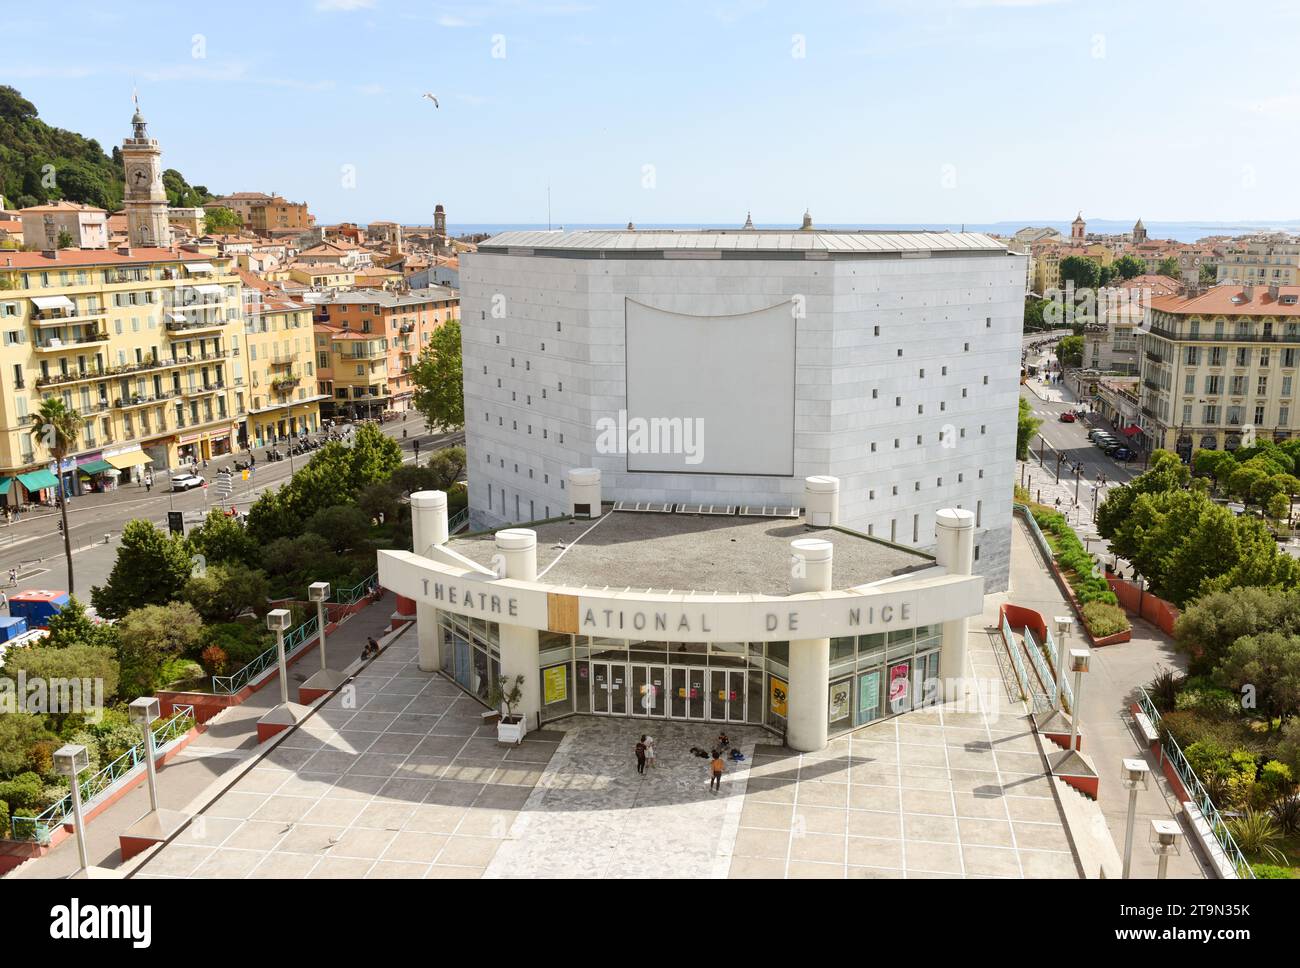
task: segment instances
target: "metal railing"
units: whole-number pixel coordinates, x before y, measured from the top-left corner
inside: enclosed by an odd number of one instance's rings
[[[1020,693],[1021,700],[1027,700],[1032,693],[1028,688],[1028,679],[1021,655],[1013,633],[1004,614],[1001,623],[1001,633],[1006,647],[1012,658],[1017,677],[1017,683]]]
[[[83,814],[106,791],[138,768],[144,768],[145,746],[141,741],[99,771],[83,778],[79,777]],[[72,812],[72,791],[35,817],[12,817],[10,821],[11,833],[14,839],[48,844],[51,830],[65,823]],[[173,715],[153,732],[155,756],[161,756],[171,744],[190,730],[195,724],[193,707],[189,705],[173,706]]]
[[[1028,625],[1022,630],[1026,648],[1043,689],[1043,697],[1045,701],[1045,708],[1053,708],[1056,703],[1056,690],[1055,681],[1051,670],[1047,665],[1042,652]]]
[[[370,594],[378,587],[378,575],[376,571],[351,588],[347,589],[339,589],[335,594],[335,602],[342,605],[349,606],[354,604],[361,599]]]
[[[469,521],[469,509],[466,507],[451,517],[448,523],[448,534],[454,534]]]
[[[1165,733],[1160,739],[1163,756],[1170,762],[1189,797],[1199,810],[1216,840],[1239,877],[1243,879],[1255,879],[1254,871],[1235,841],[1225,821],[1174,737]],[[1153,726],[1160,732],[1161,716],[1144,688],[1138,686],[1138,704]]]
[[[212,693],[223,695],[230,695],[237,692],[259,675],[268,669],[278,664],[278,646],[272,646],[233,674],[229,676],[211,676]],[[316,636],[317,620],[314,616],[285,634],[284,645],[286,659]]]
[[[1046,632],[1045,640],[1042,645],[1049,661],[1052,672],[1060,668],[1057,664],[1060,660],[1058,650],[1050,627]],[[1061,681],[1064,708],[1068,711],[1073,711],[1073,701],[1072,686],[1068,677],[1062,676]]]

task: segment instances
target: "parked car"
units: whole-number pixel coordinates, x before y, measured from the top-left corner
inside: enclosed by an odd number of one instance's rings
[[[191,474],[182,474],[174,476],[171,480],[173,492],[182,491],[187,491],[194,488],[204,487],[205,481],[202,476]]]
[[[1065,411],[1060,414],[1059,419],[1060,422],[1072,423],[1077,421],[1073,412]]]
[[[1100,428],[1095,427],[1088,429],[1087,436],[1090,441],[1094,441],[1098,436],[1107,432]]]
[[[1099,434],[1093,441],[1095,445],[1104,450],[1113,445],[1118,445],[1120,441],[1108,434]]]
[[[1118,446],[1109,456],[1118,461],[1127,461],[1131,460],[1136,456],[1134,452],[1126,446]]]

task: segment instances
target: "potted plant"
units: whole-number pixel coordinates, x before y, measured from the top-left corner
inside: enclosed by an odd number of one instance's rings
[[[522,702],[523,696],[522,685],[525,679],[522,675],[499,677],[490,690],[488,698],[490,704],[497,709],[505,706],[505,714],[498,719],[497,726],[498,742],[507,742],[517,745],[521,743],[527,731],[525,716],[513,714],[513,707]]]

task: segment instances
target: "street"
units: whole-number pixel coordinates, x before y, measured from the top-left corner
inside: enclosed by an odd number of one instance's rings
[[[244,450],[216,459],[198,470],[210,486],[173,494],[167,473],[155,473],[153,489],[148,493],[143,485],[129,484],[111,492],[82,495],[71,499],[68,508],[69,527],[74,551],[105,544],[105,534],[111,535],[110,544],[116,541],[127,522],[142,517],[166,528],[167,511],[176,510],[192,515],[205,514],[210,507],[235,508],[244,513],[265,490],[280,486],[309,461],[316,451],[275,462],[264,462],[265,447],[254,450],[258,462],[249,481],[243,481],[238,470],[234,474],[234,491],[230,498],[219,499],[215,482],[220,469],[245,458]],[[16,515],[8,525],[0,526],[0,577],[16,566],[20,573],[19,588],[37,587],[63,589],[67,585],[63,538],[59,529],[60,511],[42,508]],[[426,432],[424,417],[414,410],[401,419],[378,425],[385,433],[399,441],[406,463],[414,460],[414,446],[418,440],[423,460],[436,449],[463,444],[463,432],[436,434]],[[103,577],[78,577],[76,592],[79,598],[88,602],[90,584]]]

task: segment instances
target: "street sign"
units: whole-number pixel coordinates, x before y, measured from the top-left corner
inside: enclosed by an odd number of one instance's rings
[[[169,511],[167,516],[169,533],[184,535],[184,513],[181,511]]]

